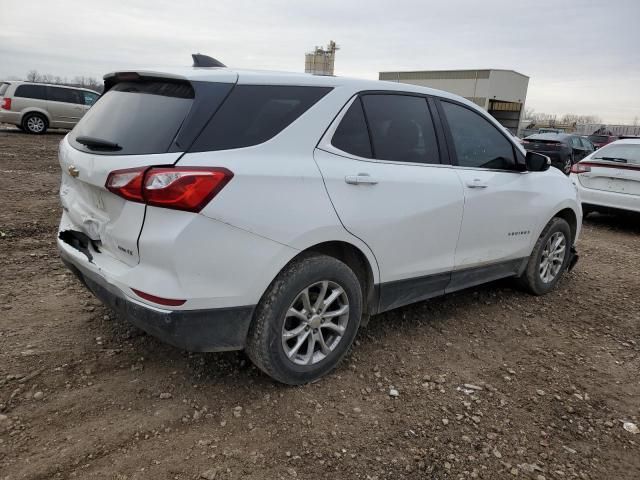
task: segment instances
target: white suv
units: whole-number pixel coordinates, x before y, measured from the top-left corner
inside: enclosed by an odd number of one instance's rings
[[[195,351],[245,350],[259,368],[282,383],[299,384],[313,380],[332,370],[350,348],[359,327],[373,314],[504,277],[517,277],[534,295],[553,290],[563,272],[577,261],[574,248],[583,216],[574,186],[559,170],[549,168],[548,157],[525,152],[494,119],[466,99],[440,91],[397,83],[220,68],[186,68],[182,70],[122,72],[105,75],[105,93],[60,145],[62,215],[58,243],[62,258],[95,295],[139,327],[173,345]]]

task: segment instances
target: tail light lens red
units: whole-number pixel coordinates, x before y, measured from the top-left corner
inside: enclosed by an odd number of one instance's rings
[[[571,169],[571,173],[579,174],[584,173],[590,172],[591,170],[591,166],[587,164],[577,163],[572,165]]]
[[[180,299],[171,299],[160,297],[132,288],[132,291],[139,297],[154,303],[162,305],[171,306],[180,306],[187,302],[186,300]]]
[[[136,202],[144,202],[142,190],[144,175],[146,168],[133,168],[131,169],[117,170],[110,173],[107,179],[106,188],[112,192],[128,200]]]
[[[11,98],[3,98],[2,101],[1,105],[0,103],[0,108],[6,110],[11,110],[11,104],[12,102]]]
[[[105,187],[113,193],[131,201],[143,203],[153,206],[193,212],[198,212],[208,204],[233,177],[233,173],[225,168],[191,167],[145,167],[141,168],[120,170],[109,173]]]

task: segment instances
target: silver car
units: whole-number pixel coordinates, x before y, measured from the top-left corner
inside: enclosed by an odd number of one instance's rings
[[[8,81],[0,83],[0,123],[14,124],[24,131],[33,134],[42,134],[49,128],[72,129],[101,94],[94,91],[82,88],[18,81]]]

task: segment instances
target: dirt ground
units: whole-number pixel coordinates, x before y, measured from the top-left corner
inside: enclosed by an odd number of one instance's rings
[[[29,136],[8,127],[0,130],[0,479],[98,478],[103,479],[469,479],[640,479],[640,436],[623,429],[623,422],[640,423],[640,217],[594,216],[587,220],[578,246],[582,259],[554,293],[539,299],[513,289],[510,282],[499,282],[376,316],[360,333],[354,350],[337,371],[315,384],[294,388],[278,385],[254,368],[242,353],[192,354],[167,346],[118,319],[96,301],[59,262],[54,241],[59,217],[57,147],[62,135]]]

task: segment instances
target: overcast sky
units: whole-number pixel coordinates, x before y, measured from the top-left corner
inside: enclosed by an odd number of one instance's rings
[[[530,77],[527,106],[539,112],[599,115],[607,123],[632,122],[640,115],[640,0],[490,0],[453,0],[429,2],[425,0],[307,1],[264,0],[260,1],[132,0],[26,0],[1,3],[0,78],[24,77],[30,69],[70,78],[80,75],[101,77],[106,72],[137,67],[191,65],[190,54],[197,51],[214,56],[229,66],[298,71],[304,70],[304,52],[334,39],[341,48],[336,57],[336,74],[377,79],[379,71],[484,68],[513,69]]]

